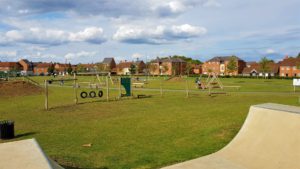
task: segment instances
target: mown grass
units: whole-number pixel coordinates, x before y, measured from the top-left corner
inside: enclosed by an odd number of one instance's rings
[[[51,108],[48,112],[44,110],[44,96],[40,95],[6,98],[0,97],[0,119],[11,119],[15,121],[17,140],[35,137],[48,155],[67,168],[77,168],[140,169],[152,169],[191,159],[217,151],[226,145],[236,135],[246,118],[250,105],[270,102],[294,105],[298,105],[298,95],[290,93],[232,93],[210,97],[205,93],[191,94],[190,98],[185,98],[185,92],[165,92],[163,97],[159,97],[159,92],[143,91],[137,91],[141,93],[153,95],[153,97],[144,99],[130,99],[114,101],[117,91],[111,91],[111,101],[107,103],[104,99],[92,102],[81,99],[79,101],[83,104],[74,105],[73,98],[73,89],[68,87],[50,87],[49,102]],[[271,82],[255,81],[258,79],[243,79],[250,89],[261,88],[254,83],[269,83],[268,91],[277,91],[277,85],[287,85],[288,81],[275,80]],[[224,83],[234,84],[242,79],[224,79]],[[171,82],[170,88],[179,88],[182,82]],[[92,143],[92,147],[82,147],[82,144]],[[154,85],[160,81],[153,78]]]

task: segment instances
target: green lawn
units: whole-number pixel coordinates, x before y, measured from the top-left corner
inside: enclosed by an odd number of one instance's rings
[[[195,92],[187,99],[184,92],[164,92],[164,96],[160,98],[159,91],[134,91],[138,93],[151,94],[153,98],[141,99],[130,99],[114,101],[118,90],[111,90],[110,103],[102,99],[96,101],[80,99],[79,102],[84,104],[73,105],[73,89],[69,87],[50,87],[49,102],[51,108],[48,112],[44,110],[44,95],[37,95],[9,98],[0,96],[0,119],[11,119],[15,121],[16,132],[17,136],[16,140],[35,137],[48,155],[67,168],[130,169],[152,169],[195,158],[217,151],[226,145],[240,129],[247,115],[250,105],[270,102],[294,105],[298,105],[298,95],[292,93],[291,82],[290,80],[239,79],[221,79],[224,84],[243,86],[239,91],[210,98],[205,92]],[[163,80],[165,89],[185,89],[185,81],[172,82]],[[159,88],[161,79],[157,78],[150,78],[147,88]],[[93,77],[80,77],[80,81],[89,81]],[[194,78],[189,78],[189,84],[192,90]],[[37,81],[42,82],[45,77],[34,77]],[[92,143],[92,147],[82,147],[82,144]],[[262,93],[250,93],[258,91]]]

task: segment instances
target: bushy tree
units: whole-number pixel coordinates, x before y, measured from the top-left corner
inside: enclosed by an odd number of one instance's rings
[[[262,57],[259,63],[260,64],[260,68],[264,75],[265,77],[266,73],[267,72],[268,72],[270,68],[269,68],[268,64],[272,61],[270,60],[266,57]]]
[[[131,65],[129,69],[130,74],[132,75],[136,73],[136,65],[132,64]]]
[[[227,69],[228,73],[232,73],[236,71],[237,71],[238,67],[237,66],[237,60],[235,56],[232,56],[229,61],[228,66],[227,64]]]
[[[48,74],[53,74],[55,70],[54,65],[55,64],[51,64],[50,67],[49,66],[47,70]]]

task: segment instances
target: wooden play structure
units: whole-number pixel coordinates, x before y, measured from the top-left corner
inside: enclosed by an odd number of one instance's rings
[[[224,86],[218,77],[218,75],[214,73],[210,73],[205,81],[202,81],[202,74],[196,81],[197,85],[197,89],[198,88],[203,90],[208,89],[209,93],[209,95],[218,94],[227,94],[223,91],[224,92],[213,92],[213,89],[219,89],[223,90],[224,88]]]

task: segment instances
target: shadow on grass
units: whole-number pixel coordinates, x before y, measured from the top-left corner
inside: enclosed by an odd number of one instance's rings
[[[62,165],[61,166],[65,169],[108,169],[110,168],[103,166],[105,167],[95,168],[83,168],[77,167],[73,167]]]
[[[31,136],[37,134],[36,132],[26,132],[28,133],[18,134],[14,137],[16,138],[20,138],[22,137]]]

